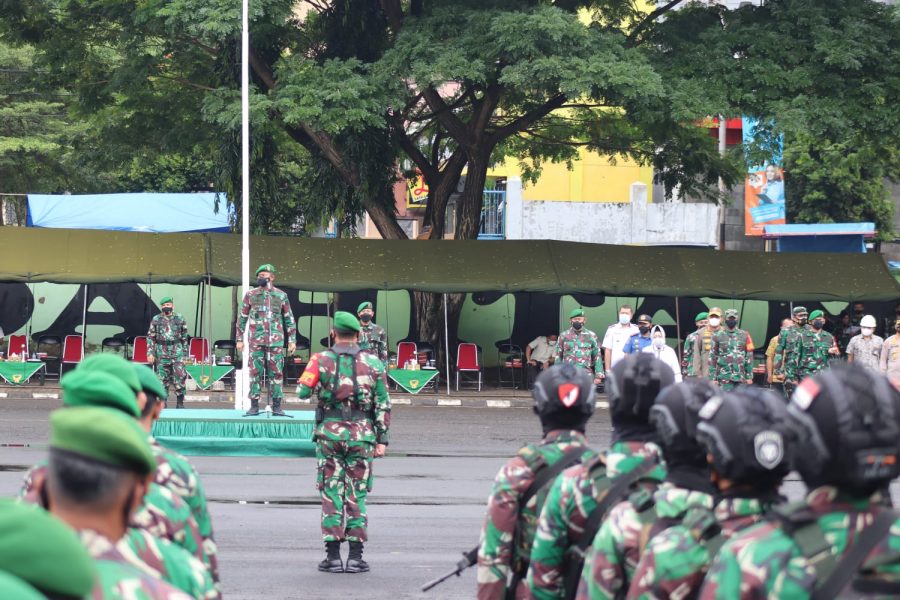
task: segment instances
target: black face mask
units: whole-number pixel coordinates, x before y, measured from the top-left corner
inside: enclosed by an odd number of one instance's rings
[[[643,335],[647,334],[650,330],[650,326],[642,325],[641,324],[638,328],[640,333]]]
[[[577,322],[577,321],[572,323],[572,327],[577,331],[583,328],[583,323],[581,322]]]
[[[372,319],[372,315],[368,314],[364,314],[360,316],[360,320],[364,323],[370,323]]]
[[[728,328],[735,328],[737,325],[737,320],[735,319],[727,319],[726,318],[725,323]]]
[[[173,312],[173,308],[171,307],[163,307],[162,310],[163,313],[167,315],[172,313]]]
[[[823,328],[824,326],[824,322],[819,320],[815,320],[812,324],[813,328],[819,330]]]
[[[267,287],[269,282],[269,281],[266,277],[261,277],[257,279],[257,287]]]

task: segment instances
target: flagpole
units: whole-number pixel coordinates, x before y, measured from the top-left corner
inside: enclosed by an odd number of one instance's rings
[[[242,121],[241,128],[242,158],[241,225],[241,236],[242,298],[250,290],[250,208],[249,204],[250,190],[250,168],[249,79],[249,0],[242,0],[241,72],[241,87]],[[245,327],[242,340],[244,350],[242,354],[243,362],[235,395],[235,408],[240,410],[249,408],[249,389],[250,385],[249,374],[249,327]]]

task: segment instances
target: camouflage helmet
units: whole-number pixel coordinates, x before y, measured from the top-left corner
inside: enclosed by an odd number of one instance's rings
[[[663,390],[650,410],[650,420],[659,435],[664,456],[667,463],[706,464],[706,450],[697,440],[697,427],[699,420],[699,412],[705,402],[718,393],[718,388],[706,379],[692,379],[681,383],[677,383]]]
[[[900,409],[900,394],[886,377],[856,363],[837,365],[802,381],[795,391],[788,407],[788,423],[798,435],[800,447],[795,467],[809,487],[828,484],[844,489],[857,490],[867,493],[890,481],[900,473],[900,425],[897,420]]]
[[[768,390],[750,386],[741,386],[732,391],[718,394],[709,399],[699,412],[700,422],[697,427],[698,440],[705,446],[712,459],[712,466],[719,475],[735,482],[770,487],[778,484],[790,472],[795,438],[791,429],[787,424],[787,409],[783,400]]]
[[[595,408],[595,388],[593,380],[587,371],[568,363],[554,365],[542,371],[536,379],[532,393],[534,401],[533,410],[544,425],[552,427],[556,425],[578,429],[583,429],[584,425],[593,413]]]
[[[612,372],[607,381],[607,389],[610,406],[611,418],[613,425],[629,423],[636,424],[648,424],[650,409],[660,392],[674,383],[674,373],[669,366],[648,353],[632,354],[621,360],[613,367]]]

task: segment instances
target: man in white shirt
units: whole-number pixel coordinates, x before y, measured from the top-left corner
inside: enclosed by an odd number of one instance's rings
[[[619,308],[618,315],[618,322],[609,326],[605,334],[601,345],[604,351],[604,365],[607,372],[620,360],[625,356],[623,349],[625,344],[631,336],[639,333],[638,327],[631,322],[634,313],[632,307],[628,305],[623,305]]]
[[[558,337],[558,333],[551,333],[545,336],[538,336],[527,345],[525,349],[525,356],[527,364],[528,388],[531,389],[539,373],[553,364],[555,358],[556,346]]]

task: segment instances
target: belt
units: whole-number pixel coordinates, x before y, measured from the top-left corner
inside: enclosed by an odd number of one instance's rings
[[[371,415],[368,411],[364,411],[357,408],[353,408],[348,411],[349,415],[340,409],[326,409],[324,416],[326,418],[337,418],[343,420],[361,420],[370,419]]]

